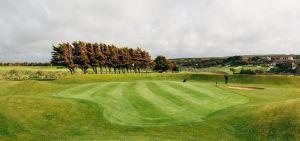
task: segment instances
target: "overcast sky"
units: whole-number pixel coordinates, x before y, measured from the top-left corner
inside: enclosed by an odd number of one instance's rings
[[[154,56],[159,55],[164,55],[170,58],[185,57],[196,57],[219,56],[280,53],[285,54],[300,54],[300,0],[1,0],[0,5],[0,61],[49,61],[51,54],[52,44],[56,44],[60,42],[70,42],[76,40],[114,44],[118,46],[139,47],[148,51]]]

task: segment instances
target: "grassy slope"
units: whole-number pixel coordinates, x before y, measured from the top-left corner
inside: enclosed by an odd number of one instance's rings
[[[295,140],[300,137],[300,113],[299,109],[300,101],[299,77],[281,76],[232,76],[230,80],[235,85],[257,86],[267,88],[263,90],[245,91],[229,89],[221,84],[218,89],[213,85],[217,81],[222,82],[223,75],[183,74],[160,74],[138,75],[128,74],[130,75],[79,75],[51,82],[29,81],[0,81],[1,94],[0,92],[0,139],[57,140],[82,140],[86,139],[119,140],[164,140],[168,139],[187,140]],[[190,78],[190,82],[184,85],[178,81],[184,78]],[[244,103],[246,98],[249,103]]]

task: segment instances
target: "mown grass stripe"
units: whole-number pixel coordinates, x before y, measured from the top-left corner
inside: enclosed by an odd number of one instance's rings
[[[114,85],[115,85],[117,84],[109,83],[99,83],[98,85],[94,85],[94,86],[89,88],[85,93],[78,94],[73,96],[74,97],[75,97],[79,99],[83,99],[92,101],[97,102],[95,98],[94,97],[99,94],[99,91],[105,91],[105,89],[109,88],[113,89]],[[102,96],[101,94],[100,96]]]
[[[184,86],[189,88],[202,94],[204,94],[210,97],[217,99],[222,99],[227,98],[227,95],[224,95],[223,92],[219,91],[219,89],[217,87],[213,86],[210,85],[210,86],[198,84],[192,83],[185,83]],[[211,90],[212,89],[214,90]]]
[[[141,116],[149,118],[161,119],[168,118],[168,116],[158,109],[154,104],[150,102],[142,96],[140,95],[144,95],[143,93],[145,93],[147,95],[149,94],[144,92],[138,92],[141,89],[137,83],[130,83],[126,88],[124,91],[124,95],[134,107],[140,114]]]
[[[115,123],[123,125],[134,125],[142,122],[139,114],[136,110],[131,104],[128,100],[123,94],[123,90],[128,86],[128,83],[123,83],[119,82],[121,83],[117,83],[117,85],[114,89],[110,89],[109,91],[104,92],[106,96],[104,97],[94,97],[97,99],[98,103],[102,105],[104,108],[104,117],[109,121],[113,123]]]
[[[196,90],[190,87],[188,86],[190,85],[186,85],[186,83],[170,81],[165,82],[171,87],[176,90],[181,92],[185,94],[187,94],[197,99],[202,100],[206,100],[213,101],[217,99],[215,98],[210,96],[206,93],[201,93],[201,91]],[[200,88],[198,89],[202,89],[204,88]],[[208,93],[212,93],[214,92],[210,92]]]
[[[179,90],[175,88],[180,88],[181,85],[174,85],[173,87],[168,84],[170,83],[164,82],[155,82],[159,87],[163,88],[173,94],[187,101],[195,107],[191,107],[191,108],[195,113],[205,115],[209,114],[212,110],[216,110],[224,108],[228,106],[231,106],[236,104],[243,103],[243,101],[240,96],[232,94],[229,94],[226,99],[217,99],[212,97],[206,96],[203,97],[203,99],[197,99],[184,92],[181,89]],[[181,83],[182,85],[185,83]],[[212,93],[214,92],[209,92]]]
[[[228,107],[244,103],[247,101],[248,101],[246,97],[242,96],[226,91],[223,90],[218,87],[213,86],[208,84],[202,85],[204,84],[195,83],[191,82],[193,83],[186,83],[185,85],[190,88],[196,91],[201,92],[213,98],[214,98],[207,106],[211,108],[211,110],[217,110]]]
[[[190,91],[184,91],[180,89],[178,91],[178,87],[180,87],[181,86],[177,84],[173,85],[172,85],[167,82],[154,82],[156,83],[161,87],[165,89],[167,91],[179,97],[183,100],[187,101],[189,104],[193,104],[194,106],[199,105],[203,106],[203,107],[210,102],[210,99],[206,99],[209,97],[202,97],[202,99],[194,98],[196,97],[191,96],[192,92]]]
[[[154,94],[156,95],[164,98],[167,99],[177,105],[181,107],[184,106],[182,107],[186,106],[187,102],[185,101],[184,101],[178,97],[167,91],[163,88],[162,88],[157,84],[154,82],[146,82],[146,85],[149,90]]]
[[[143,89],[143,92],[148,89],[154,96],[154,97],[158,97],[154,99],[151,100],[158,104],[155,105],[159,106],[162,110],[163,111],[164,109],[167,113],[168,111],[168,115],[171,116],[177,120],[176,123],[189,122],[194,121],[198,121],[202,120],[202,114],[199,113],[194,111],[196,106],[192,105],[176,96],[173,95],[167,91],[166,91],[160,87],[154,82],[146,82],[145,86],[146,86],[147,89]],[[160,102],[157,102],[157,99],[164,99]],[[172,108],[176,108],[174,109],[171,111]],[[169,108],[169,110],[166,109]]]
[[[120,83],[109,82],[105,82],[105,85],[92,94],[91,93],[91,97],[95,98],[94,97],[100,98],[98,97],[106,97],[109,92],[114,90],[114,89],[120,85]]]
[[[71,95],[73,96],[79,94],[86,93],[87,89],[93,88],[96,84],[97,86],[97,83],[91,83],[87,84],[84,84],[72,87],[67,89],[60,92],[59,93],[58,95],[67,95],[65,96]]]
[[[148,101],[152,103],[153,103],[153,105],[165,113],[165,114],[170,115],[174,115],[174,113],[178,113],[184,110],[184,108],[177,105],[169,100],[155,94],[149,89],[145,82],[141,82],[137,83],[138,90],[137,88],[137,91],[140,95],[141,96]]]
[[[190,94],[180,91],[176,89],[171,86],[166,82],[154,82],[156,83],[162,88],[163,88],[170,93],[178,97],[184,101],[186,101],[186,107],[188,107],[190,111],[193,111],[195,115],[198,114],[204,115],[210,112],[211,107],[207,104],[210,104],[212,101],[208,99],[198,99],[194,97],[190,96]]]

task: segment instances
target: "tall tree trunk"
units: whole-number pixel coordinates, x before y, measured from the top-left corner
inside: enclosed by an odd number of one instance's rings
[[[68,68],[71,74],[74,74],[75,72],[76,71],[72,68]]]
[[[68,70],[69,70],[72,75],[73,73],[73,72],[71,68],[68,68]]]
[[[95,74],[98,74],[97,67],[93,67],[93,70]]]
[[[85,75],[86,73],[86,72],[84,68],[81,68],[82,71]]]
[[[103,71],[103,67],[100,66],[100,72],[102,75]]]

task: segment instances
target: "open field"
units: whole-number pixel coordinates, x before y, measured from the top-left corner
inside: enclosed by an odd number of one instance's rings
[[[256,76],[242,75],[230,76],[230,85],[223,85],[223,76],[215,74],[195,74],[191,73],[165,74],[153,74],[131,74],[79,75],[69,76],[53,81],[12,81],[4,80],[0,81],[0,140],[209,140],[247,140],[251,141],[270,140],[296,140],[300,138],[300,77],[288,76]],[[237,87],[257,87],[265,89],[253,89],[249,90],[235,89]],[[187,83],[180,82],[185,78],[189,79]],[[219,82],[218,88],[214,83]]]

